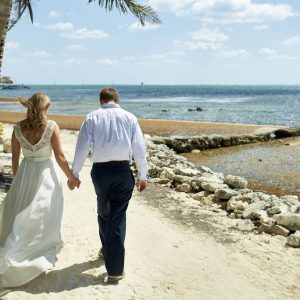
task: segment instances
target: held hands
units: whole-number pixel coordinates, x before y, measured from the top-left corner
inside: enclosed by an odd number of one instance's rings
[[[72,190],[76,187],[79,188],[81,183],[81,181],[77,178],[74,176],[70,179],[68,179],[67,183],[70,190]]]
[[[147,180],[143,180],[137,179],[136,184],[137,189],[140,193],[141,192],[146,189],[147,185]]]

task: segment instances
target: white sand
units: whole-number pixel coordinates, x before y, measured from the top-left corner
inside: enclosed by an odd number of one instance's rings
[[[61,299],[175,299],[198,299],[209,300],[226,299],[230,300],[239,299],[300,299],[300,267],[300,249],[286,248],[284,245],[285,239],[281,237],[272,237],[268,235],[245,234],[229,229],[228,218],[217,215],[207,222],[213,222],[216,229],[216,235],[229,234],[233,243],[219,243],[214,235],[209,235],[203,230],[190,228],[164,216],[160,210],[146,205],[142,194],[135,192],[128,210],[126,248],[126,277],[116,285],[103,285],[105,269],[102,261],[96,258],[100,246],[96,218],[96,198],[89,174],[91,164],[87,161],[81,174],[82,185],[79,190],[71,191],[67,190],[66,181],[61,174],[64,184],[65,205],[63,218],[62,235],[65,244],[60,254],[55,268],[24,286],[2,297],[6,300]],[[63,144],[67,157],[71,162],[75,145],[76,135],[63,130]],[[206,210],[206,208],[198,206],[192,209]]]

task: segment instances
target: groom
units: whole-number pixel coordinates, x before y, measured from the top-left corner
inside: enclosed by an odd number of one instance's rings
[[[142,132],[135,116],[120,107],[118,92],[112,88],[105,88],[100,91],[100,98],[101,108],[88,114],[81,127],[78,137],[72,169],[75,176],[78,177],[91,146],[92,150],[92,158],[93,164],[91,172],[92,181],[97,195],[97,207],[99,231],[102,247],[99,252],[99,256],[103,256],[105,260],[105,264],[108,276],[106,282],[114,282],[124,278],[124,262],[125,250],[124,246],[126,227],[126,212],[133,190],[135,182],[130,166],[133,155],[138,171],[136,184],[138,191],[142,191],[146,188],[147,184],[146,176],[148,168],[146,158],[146,148]],[[68,184],[70,188],[74,188],[69,182]]]

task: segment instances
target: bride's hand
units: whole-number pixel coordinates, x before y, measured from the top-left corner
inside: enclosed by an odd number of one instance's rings
[[[78,178],[74,177],[70,179],[69,178],[67,183],[70,190],[72,190],[76,187],[79,188],[81,183],[81,182]]]

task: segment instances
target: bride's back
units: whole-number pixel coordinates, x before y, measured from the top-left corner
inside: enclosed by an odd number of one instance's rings
[[[21,132],[24,138],[32,145],[34,145],[38,143],[41,139],[43,135],[45,129],[45,125],[41,125],[41,126],[35,129],[29,129],[28,127],[28,123],[27,119],[20,122],[20,126]]]

